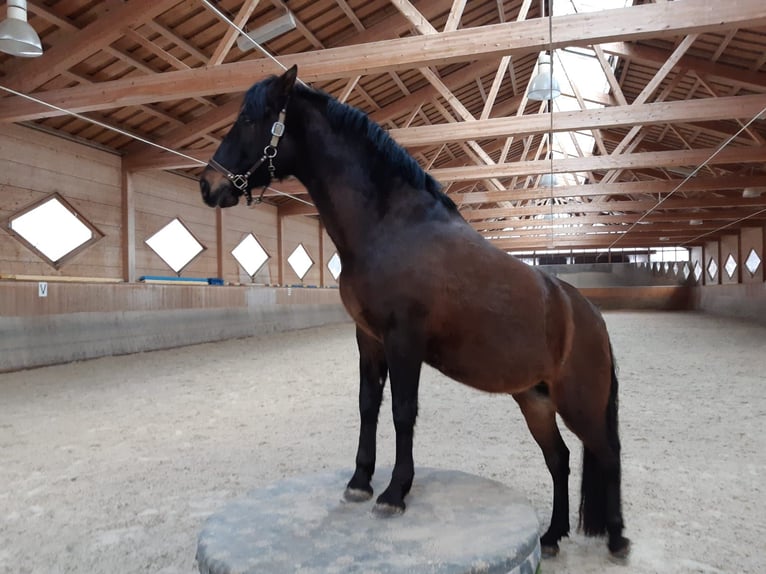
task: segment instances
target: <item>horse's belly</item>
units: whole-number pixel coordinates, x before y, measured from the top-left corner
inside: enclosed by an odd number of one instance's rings
[[[426,362],[447,376],[459,382],[486,392],[499,393],[515,393],[530,387],[547,378],[546,368],[545,349],[535,349],[531,348],[508,350],[493,349],[469,343],[458,345],[430,345]]]

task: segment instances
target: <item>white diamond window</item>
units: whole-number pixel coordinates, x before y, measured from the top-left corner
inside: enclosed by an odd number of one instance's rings
[[[100,239],[103,235],[62,198],[55,194],[9,218],[7,225],[13,235],[44,259],[57,268],[71,255]]]
[[[252,233],[250,233],[232,250],[232,254],[240,265],[251,278],[260,270],[263,265],[269,258],[269,256]]]
[[[754,249],[751,249],[747,258],[745,262],[745,266],[749,273],[753,276],[757,271],[759,267],[761,262],[760,258]]]
[[[702,274],[702,267],[699,261],[695,262],[694,270],[694,274],[696,281],[699,281]]]
[[[691,272],[688,262],[684,262],[683,267],[682,266],[684,279],[688,279],[689,276]]]
[[[727,273],[729,278],[733,278],[735,272],[737,268],[737,263],[732,254],[729,254],[724,267]]]
[[[146,240],[146,244],[175,272],[179,273],[196,257],[202,252],[205,248],[177,217]]]
[[[327,267],[332,275],[333,279],[337,281],[342,269],[341,260],[337,253],[335,253],[328,262]]]
[[[673,274],[676,275],[678,274],[679,268],[678,264],[676,261],[673,266]]]
[[[302,281],[306,274],[313,265],[314,263],[301,243],[300,243],[288,258],[288,262],[293,270],[298,276]]]
[[[711,259],[708,265],[708,274],[711,280],[715,280],[717,275],[718,267],[716,262],[715,259]]]

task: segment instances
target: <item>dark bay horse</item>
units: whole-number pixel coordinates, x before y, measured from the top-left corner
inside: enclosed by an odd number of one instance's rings
[[[553,509],[549,528],[540,539],[546,555],[558,553],[558,541],[569,532],[568,476],[570,455],[556,424],[557,413],[584,444],[580,524],[586,535],[608,535],[608,548],[617,559],[628,556],[630,541],[622,535],[620,448],[617,424],[618,386],[610,342],[601,314],[575,288],[493,247],[462,218],[455,205],[412,157],[364,114],[324,93],[296,84],[296,67],[255,84],[246,94],[241,113],[199,179],[203,200],[209,206],[231,207],[244,195],[251,201],[251,190],[292,174],[306,186],[341,259],[340,296],[356,325],[360,370],[359,406],[361,422],[355,471],[345,491],[345,498],[356,502],[372,497],[371,481],[376,461],[376,430],[384,383],[389,376],[397,447],[390,485],[377,499],[375,510],[382,515],[402,512],[414,477],[413,440],[421,365],[425,362],[455,380],[487,392],[511,394],[519,405],[532,435],[541,448],[553,481]]]

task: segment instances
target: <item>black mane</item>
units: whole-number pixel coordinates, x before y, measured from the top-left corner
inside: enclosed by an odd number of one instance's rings
[[[451,199],[441,191],[441,185],[419,165],[417,161],[380,126],[359,109],[341,102],[323,91],[296,85],[293,93],[326,103],[326,118],[333,127],[342,131],[363,135],[373,146],[384,162],[399,173],[404,180],[415,188],[425,190],[451,210],[457,211],[457,207]],[[268,84],[276,80],[275,76],[251,86],[246,94],[242,112],[251,117],[255,117],[267,107]]]

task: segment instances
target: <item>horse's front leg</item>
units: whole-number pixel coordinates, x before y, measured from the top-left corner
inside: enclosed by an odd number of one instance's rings
[[[410,490],[414,476],[413,449],[414,428],[418,410],[418,390],[420,371],[423,359],[422,348],[422,341],[407,334],[395,333],[387,336],[384,344],[390,374],[393,418],[396,437],[396,449],[395,462],[390,483],[386,490],[378,497],[374,510],[379,515],[386,516],[401,513],[405,510],[404,498]]]
[[[371,483],[376,461],[376,434],[380,404],[387,374],[384,346],[357,327],[357,341],[359,352],[360,382],[359,397],[359,408],[361,422],[355,472],[344,493],[345,500],[357,502],[368,500],[373,494]]]

